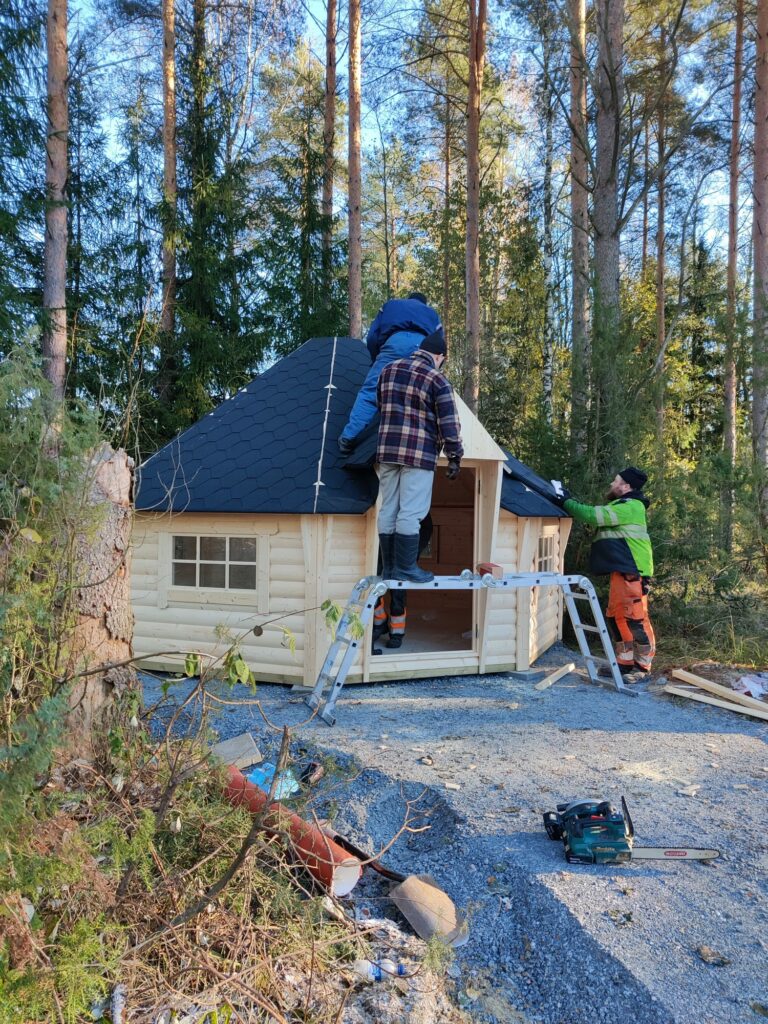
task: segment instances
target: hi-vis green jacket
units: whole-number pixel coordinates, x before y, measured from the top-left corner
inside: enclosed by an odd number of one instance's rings
[[[641,491],[631,491],[621,498],[601,506],[590,506],[568,498],[562,506],[573,518],[596,527],[597,533],[590,551],[590,570],[596,574],[608,574],[615,572],[649,577],[653,575],[653,558],[650,540],[647,530],[646,511],[649,501]]]

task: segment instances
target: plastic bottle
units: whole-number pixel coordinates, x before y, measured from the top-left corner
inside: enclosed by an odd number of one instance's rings
[[[396,964],[390,959],[385,958],[378,961],[373,961],[361,959],[354,962],[352,966],[353,971],[358,977],[367,982],[378,982],[394,976],[406,976],[407,972],[404,966],[400,964]]]

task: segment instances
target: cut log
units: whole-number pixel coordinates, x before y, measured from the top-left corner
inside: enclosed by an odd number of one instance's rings
[[[575,663],[569,663],[556,670],[539,682],[534,685],[534,690],[543,690],[549,687],[566,675],[575,670]]]
[[[669,684],[663,689],[666,694],[690,699],[741,714],[768,721],[768,710],[761,711],[756,709],[743,707],[708,695],[700,691],[678,687]]]
[[[671,673],[674,678],[694,685],[714,695],[760,711],[768,712],[768,704],[750,696],[735,691],[730,688],[714,682],[685,670],[676,669]]]

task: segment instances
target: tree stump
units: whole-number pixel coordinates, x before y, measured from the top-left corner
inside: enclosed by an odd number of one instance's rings
[[[75,680],[71,696],[65,743],[67,748],[76,749],[80,757],[95,753],[99,739],[114,721],[118,698],[138,683],[134,667],[124,663],[132,657],[133,618],[130,589],[130,542],[132,519],[132,483],[134,462],[123,449],[116,451],[104,444],[91,455],[87,475],[89,491],[87,499],[96,510],[96,528],[77,538],[78,573],[75,600],[78,618],[72,645],[70,662],[73,673],[88,672]]]

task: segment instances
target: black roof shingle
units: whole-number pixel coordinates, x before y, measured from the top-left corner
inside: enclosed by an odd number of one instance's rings
[[[137,473],[136,508],[142,510],[183,512],[363,514],[375,503],[378,485],[373,466],[376,433],[373,429],[348,460],[338,452],[337,439],[347,421],[350,408],[371,364],[365,345],[353,338],[314,338],[279,361],[144,462]],[[536,492],[552,490],[547,483],[509,454],[502,482],[501,507],[519,516],[563,517],[563,511]]]

